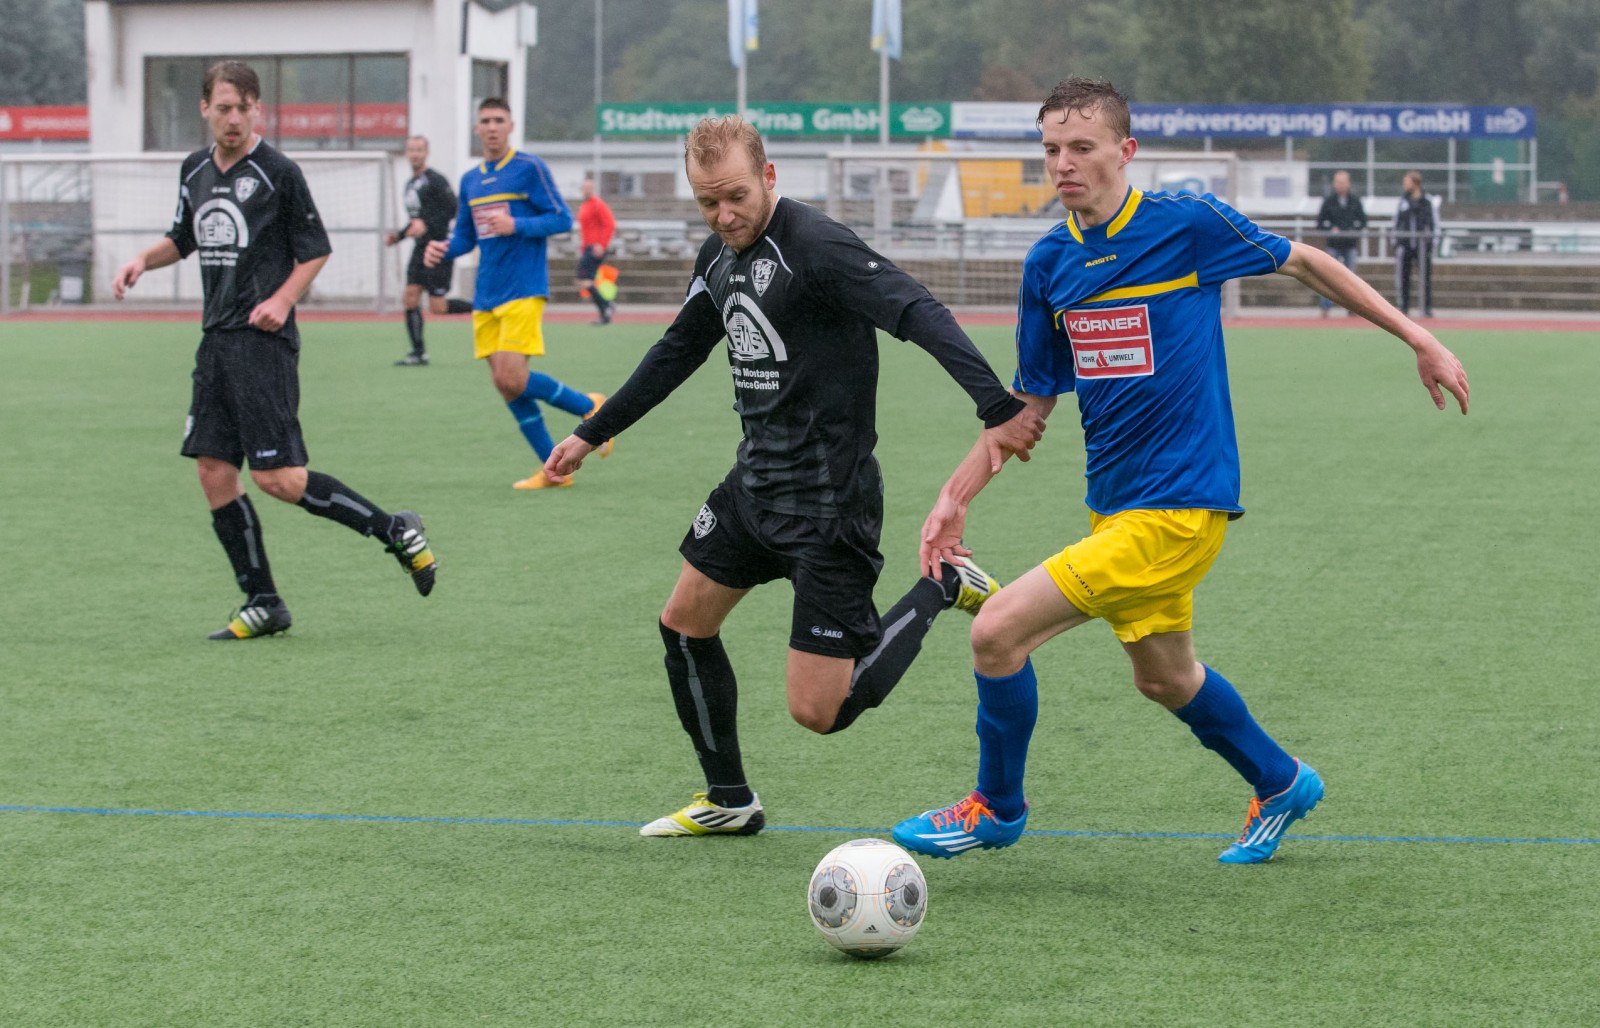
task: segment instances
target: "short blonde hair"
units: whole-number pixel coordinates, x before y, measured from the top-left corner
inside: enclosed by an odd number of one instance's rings
[[[705,168],[719,163],[732,151],[742,147],[751,159],[755,171],[760,174],[768,163],[761,137],[757,129],[738,115],[704,118],[694,127],[686,138],[684,154],[687,166]]]

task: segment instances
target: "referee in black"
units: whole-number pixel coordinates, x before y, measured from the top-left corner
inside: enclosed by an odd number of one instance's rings
[[[1396,306],[1408,316],[1412,310],[1411,273],[1415,269],[1422,317],[1433,317],[1431,280],[1433,248],[1436,231],[1435,213],[1430,199],[1423,190],[1422,175],[1416,171],[1408,171],[1403,178],[1403,194],[1398,205],[1393,228],[1395,244]]]
[[[414,135],[407,139],[405,154],[413,173],[403,191],[403,201],[409,220],[403,229],[387,233],[385,243],[392,246],[407,238],[415,239],[408,267],[403,299],[404,315],[412,352],[394,363],[398,366],[426,366],[429,362],[423,335],[422,293],[427,292],[430,312],[437,315],[471,313],[471,304],[465,300],[445,298],[452,284],[453,261],[445,260],[430,268],[422,260],[429,241],[448,239],[452,220],[456,213],[457,199],[448,179],[428,166],[429,146],[426,136]]]
[[[203,337],[196,355],[191,404],[181,453],[194,459],[216,532],[246,599],[229,624],[209,637],[218,640],[247,639],[285,631],[293,620],[273,580],[256,512],[238,475],[247,460],[252,481],[265,493],[381,541],[424,596],[432,590],[437,566],[416,512],[390,514],[328,474],[311,471],[297,416],[299,338],[293,308],[332,253],[328,238],[299,167],[256,135],[261,85],[255,71],[240,61],[213,64],[204,77],[199,108],[214,138],[214,146],[191,153],[181,165],[179,208],[170,232],[121,268],[111,286],[120,300],[145,271],[169,266],[198,250],[204,298]]]
[[[948,311],[920,284],[820,210],[774,194],[775,174],[756,128],[736,116],[703,120],[687,137],[686,169],[700,211],[713,233],[699,251],[685,304],[624,386],[551,453],[545,475],[569,476],[596,447],[627,429],[687,379],[725,339],[735,399],[744,430],[735,466],[701,507],[679,549],[686,561],[660,620],[668,677],[681,725],[695,745],[707,786],[690,804],[641,828],[645,836],[753,835],[765,824],[763,808],[745,778],[736,726],[737,683],[719,634],[724,620],[752,587],[788,578],[795,592],[786,673],[789,714],[817,733],[837,732],[883,701],[913,661],[936,614],[954,606],[974,613],[999,585],[968,561],[942,564],[939,579],[922,578],[880,619],[872,595],[884,561],[878,549],[883,517],[882,477],[874,454],[879,328],[930,353],[975,403],[997,472],[1006,451],[1025,457],[1044,428],[1041,420],[1009,393]]]

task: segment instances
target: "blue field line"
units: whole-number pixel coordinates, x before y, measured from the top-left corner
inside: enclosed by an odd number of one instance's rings
[[[576,826],[580,827],[639,828],[643,822],[572,819],[548,819],[262,812],[16,805],[0,805],[0,812],[132,816],[371,823],[403,823],[545,827]],[[1600,845],[1600,838],[1435,836],[1285,835],[1285,839],[1330,842],[1470,844],[1575,845]],[[1030,830],[1023,834],[1034,837],[1134,839],[1234,839],[1233,834],[1211,833],[1062,830]],[[887,830],[880,827],[768,826],[764,831],[845,834],[884,834]]]

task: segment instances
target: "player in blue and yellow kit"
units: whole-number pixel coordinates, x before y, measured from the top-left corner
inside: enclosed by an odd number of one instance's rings
[[[1254,789],[1243,835],[1219,857],[1224,863],[1257,863],[1271,858],[1285,830],[1320,801],[1324,786],[1314,769],[1290,756],[1258,725],[1229,681],[1196,660],[1192,638],[1192,592],[1219,553],[1229,521],[1241,515],[1239,466],[1220,324],[1220,286],[1229,279],[1272,272],[1287,274],[1397,336],[1414,350],[1421,379],[1441,411],[1448,390],[1467,413],[1467,377],[1453,354],[1336,260],[1319,250],[1263,231],[1215,197],[1150,193],[1128,188],[1124,168],[1137,151],[1126,100],[1107,83],[1071,78],[1057,87],[1039,111],[1046,164],[1069,216],[1036,244],[1025,260],[1019,296],[1015,393],[1046,416],[1062,393],[1077,392],[1085,441],[1090,533],[1000,591],[978,613],[972,630],[980,748],[976,791],[953,805],[902,821],[892,834],[907,849],[937,857],[1012,844],[1021,835],[1028,813],[1022,781],[1039,699],[1030,654],[1048,639],[1094,618],[1108,621],[1131,660],[1135,687],[1183,720],[1201,743],[1224,758]],[[998,470],[983,448],[975,448],[949,480],[925,523],[921,556],[926,568],[967,551],[960,544],[968,504]]]
[[[543,355],[542,315],[549,292],[546,237],[571,231],[572,217],[545,163],[537,156],[517,152],[510,143],[513,124],[507,102],[493,96],[480,102],[475,132],[483,147],[483,161],[462,175],[458,214],[450,240],[429,242],[424,260],[428,267],[461,257],[477,246],[480,252],[473,307],[475,357],[488,360],[493,381],[541,464],[529,478],[514,483],[514,489],[536,489],[572,485],[570,478],[558,484],[546,479],[541,466],[554,446],[539,406],[541,400],[582,419],[593,414],[605,398],[601,393],[583,393],[547,375],[529,370],[528,356]],[[609,455],[609,441],[600,456]]]

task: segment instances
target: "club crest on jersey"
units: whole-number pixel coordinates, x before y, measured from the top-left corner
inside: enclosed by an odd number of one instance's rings
[[[692,529],[696,539],[702,539],[716,527],[717,520],[714,513],[710,509],[708,505],[703,505],[694,520]]]
[[[240,202],[246,201],[256,190],[260,183],[258,179],[248,176],[244,176],[234,180],[234,192]]]
[[[1067,311],[1062,320],[1072,347],[1076,376],[1083,379],[1150,376],[1154,370],[1153,348],[1148,306],[1137,306],[1095,309],[1081,308]]]
[[[754,261],[751,267],[754,287],[758,296],[762,296],[773,279],[776,267],[776,262],[770,259],[763,258]]]

